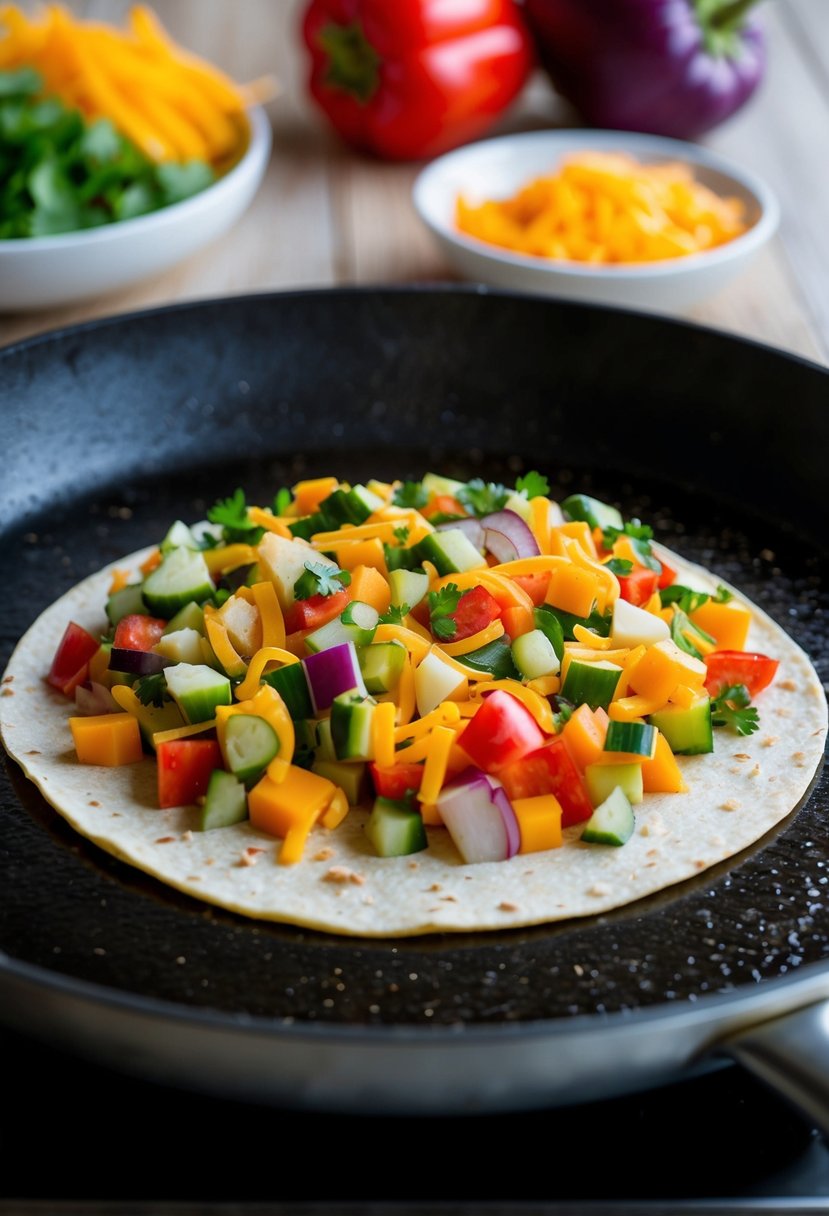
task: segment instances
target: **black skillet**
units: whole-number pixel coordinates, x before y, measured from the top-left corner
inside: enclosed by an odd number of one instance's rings
[[[160,536],[172,518],[198,519],[213,500],[243,484],[256,500],[305,475],[333,473],[352,479],[417,475],[427,469],[507,479],[532,466],[548,473],[557,492],[583,489],[653,522],[659,539],[736,584],[784,625],[826,674],[827,544],[825,453],[829,448],[829,374],[766,348],[686,325],[624,312],[470,290],[436,289],[285,294],[202,303],[98,322],[0,352],[0,416],[3,426],[0,666],[35,615],[83,576]],[[726,865],[611,915],[522,931],[393,941],[350,940],[247,920],[180,896],[78,838],[9,762],[0,792],[0,1015],[8,1024],[135,1073],[188,1086],[309,1109],[461,1112],[535,1107],[611,1095],[691,1074],[730,1054],[743,1059],[825,1120],[828,1054],[818,1031],[829,986],[827,776],[783,827]]]

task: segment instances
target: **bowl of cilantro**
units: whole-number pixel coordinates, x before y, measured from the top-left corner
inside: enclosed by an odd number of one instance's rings
[[[271,148],[271,126],[264,111],[255,105],[246,112],[237,155],[221,166],[195,160],[154,162],[106,118],[90,121],[55,97],[43,97],[37,73],[27,68],[0,73],[0,310],[13,311],[59,306],[119,290],[171,267],[222,234],[241,216],[256,192],[266,168]]]

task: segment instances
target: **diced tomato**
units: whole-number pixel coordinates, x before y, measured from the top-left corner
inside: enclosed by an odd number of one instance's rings
[[[534,606],[538,606],[544,602],[549,584],[550,573],[541,573],[517,576],[513,575],[512,580],[528,594]]]
[[[673,584],[676,580],[677,574],[677,570],[670,565],[660,553],[658,560],[659,560],[662,566],[662,572],[658,579],[657,587],[661,590]]]
[[[395,800],[402,799],[408,790],[419,791],[422,780],[424,768],[422,764],[416,763],[399,763],[389,767],[380,767],[372,761],[369,766],[372,779],[377,795]]]
[[[284,615],[286,631],[292,633],[301,630],[319,628],[342,613],[351,599],[350,590],[345,589],[327,596],[317,594],[303,600],[298,600],[288,608]]]
[[[634,566],[630,574],[619,576],[620,592],[621,598],[635,606],[640,607],[647,603],[653,595],[657,588],[659,576],[656,572],[642,566]]]
[[[456,624],[456,631],[450,640],[454,642],[463,640],[474,635],[484,629],[501,615],[501,608],[492,595],[481,585],[462,592],[456,610],[450,615]]]
[[[87,679],[89,662],[98,651],[100,646],[99,641],[86,630],[74,622],[70,622],[65,631],[56,651],[46,681],[67,696],[72,696],[76,687]]]
[[[557,798],[562,808],[562,826],[567,826],[587,820],[594,812],[582,778],[561,736],[555,736],[541,748],[500,770],[498,774],[510,800],[552,794]]]
[[[220,748],[217,739],[179,739],[160,743],[157,749],[158,800],[161,808],[194,804],[200,796],[205,794],[211,774],[215,769],[223,767]]]
[[[730,650],[721,650],[705,656],[705,660],[708,671],[705,683],[706,691],[715,698],[725,686],[745,685],[752,698],[772,683],[779,666],[779,661],[759,653]]]
[[[427,519],[436,514],[454,515],[465,517],[468,513],[462,504],[452,495],[446,494],[442,495],[433,495],[421,512]]]
[[[121,619],[116,627],[113,642],[115,648],[149,652],[160,639],[167,625],[167,621],[142,614],[129,614]]]
[[[476,766],[487,772],[496,772],[542,746],[546,738],[529,711],[519,700],[503,690],[496,690],[486,696],[481,706],[469,721],[461,737],[460,746]]]

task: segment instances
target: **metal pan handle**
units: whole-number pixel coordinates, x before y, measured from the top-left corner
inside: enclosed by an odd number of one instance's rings
[[[787,1099],[829,1138],[829,1000],[824,1000],[740,1031],[723,1042],[719,1050],[731,1057]]]

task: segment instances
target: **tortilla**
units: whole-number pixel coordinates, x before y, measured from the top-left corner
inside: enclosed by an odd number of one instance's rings
[[[747,738],[718,728],[713,754],[677,758],[689,791],[681,794],[649,794],[635,810],[636,830],[628,842],[618,849],[581,843],[581,825],[565,830],[563,847],[494,863],[464,864],[445,829],[429,828],[429,850],[400,858],[378,858],[363,834],[368,812],[354,808],[336,830],[314,829],[299,864],[278,865],[279,841],[244,824],[203,832],[195,831],[194,808],[157,809],[155,763],[150,759],[120,768],[85,767],[76,760],[67,721],[72,705],[44,683],[45,667],[70,619],[98,633],[113,567],[136,569],[150,549],[123,559],[83,581],[45,611],[17,645],[2,681],[0,733],[6,748],[46,799],[76,830],[102,848],[181,891],[243,915],[347,935],[378,937],[506,929],[607,912],[680,882],[744,850],[786,817],[806,794],[822,757],[827,727],[827,707],[821,683],[805,652],[775,623],[755,606],[747,648],[780,658],[778,679],[759,696],[760,730]],[[713,592],[718,584],[706,571],[670,554],[682,583]]]

